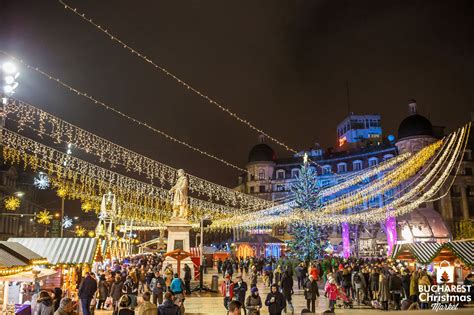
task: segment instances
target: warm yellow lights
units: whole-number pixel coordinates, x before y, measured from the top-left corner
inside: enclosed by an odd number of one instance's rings
[[[37,221],[38,223],[47,225],[50,224],[53,217],[49,211],[47,210],[42,210],[37,216]]]
[[[19,198],[12,196],[7,198],[6,197],[4,204],[6,209],[10,211],[14,211],[17,210],[20,206],[21,202]]]

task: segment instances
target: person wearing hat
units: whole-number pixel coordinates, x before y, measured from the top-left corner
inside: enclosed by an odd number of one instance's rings
[[[251,287],[251,294],[247,297],[246,301],[245,306],[248,311],[248,315],[260,315],[260,310],[262,307],[262,303],[260,295],[259,297],[259,292],[257,287],[253,287],[252,289]]]
[[[281,315],[281,313],[286,306],[286,302],[284,296],[278,291],[278,287],[275,283],[271,287],[271,291],[267,296],[265,301],[265,305],[268,306],[269,314],[272,315]]]
[[[248,288],[247,283],[243,280],[241,275],[240,275],[236,277],[237,283],[234,284],[233,291],[235,296],[235,300],[239,301],[241,303],[244,314],[247,314],[246,310],[244,305],[246,292]]]
[[[131,306],[132,302],[128,295],[122,295],[122,296],[119,301],[118,306],[118,311],[117,315],[134,315],[135,313]]]
[[[227,310],[228,310],[228,306],[230,302],[233,299],[234,295],[234,284],[231,280],[231,276],[230,275],[226,275],[224,280],[221,286],[221,293],[224,298],[224,305],[226,309]]]

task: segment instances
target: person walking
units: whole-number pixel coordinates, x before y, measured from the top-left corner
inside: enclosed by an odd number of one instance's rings
[[[151,280],[150,285],[150,289],[152,293],[152,300],[153,304],[158,305],[162,304],[163,302],[163,294],[166,290],[166,284],[164,279],[161,275],[159,271],[156,271],[155,274],[154,278]]]
[[[306,281],[304,285],[304,294],[306,301],[307,305],[307,309],[310,309],[314,314],[315,310],[315,303],[316,299],[319,294],[318,293],[319,290],[317,281],[315,280],[313,275],[310,275]]]
[[[149,292],[144,292],[142,295],[143,303],[139,306],[138,311],[138,315],[156,315],[158,310],[157,306],[154,304],[150,302],[151,296]]]
[[[398,274],[396,272],[392,271],[389,280],[389,291],[391,292],[393,301],[394,301],[395,306],[395,310],[401,310],[400,305],[402,290],[402,281]]]
[[[91,315],[90,305],[93,298],[97,290],[97,282],[96,280],[92,278],[90,273],[86,273],[85,277],[82,281],[79,287],[78,294],[79,299],[80,299],[82,311],[83,315]]]
[[[388,310],[388,306],[389,294],[390,294],[388,280],[387,276],[383,270],[380,274],[379,285],[379,294],[378,292],[379,299],[382,305],[383,310]]]
[[[48,292],[46,291],[40,291],[39,294],[37,301],[37,315],[53,315],[54,313],[54,309],[52,299]]]
[[[121,277],[120,274],[116,274],[115,277],[115,282],[113,282],[110,291],[109,295],[112,299],[113,303],[114,313],[115,315],[118,310],[118,304],[121,297],[122,296],[123,282]]]
[[[178,273],[176,273],[174,274],[174,278],[172,281],[170,285],[170,290],[172,293],[175,299],[179,299],[180,301],[184,301],[184,296],[185,286],[182,280],[181,278],[180,280]]]
[[[236,277],[237,282],[234,285],[233,290],[235,298],[235,300],[239,301],[241,303],[244,314],[248,314],[247,313],[244,303],[245,303],[245,298],[248,287],[246,282],[244,281],[240,275]]]
[[[225,279],[222,284],[221,287],[221,293],[224,298],[224,305],[226,309],[227,311],[228,309],[228,305],[233,298],[234,296],[234,284],[231,280],[231,279],[230,275],[226,275]]]
[[[191,289],[190,284],[192,277],[191,272],[191,268],[186,264],[184,264],[184,268],[185,274],[184,276],[185,290],[186,295],[191,295]]]
[[[284,296],[278,290],[278,288],[276,284],[271,285],[271,290],[267,296],[265,302],[265,304],[268,308],[269,314],[272,315],[281,315],[281,314],[283,310],[286,306],[286,302]]]
[[[261,298],[259,295],[258,289],[257,287],[253,287],[252,289],[251,287],[251,294],[247,297],[246,301],[245,306],[248,311],[248,315],[260,315],[260,310],[262,307],[262,303]]]
[[[333,278],[329,278],[331,279],[328,279],[328,283],[325,289],[326,294],[329,300],[329,304],[330,312],[333,313],[334,313],[334,309],[336,304],[337,298],[339,292],[337,287]],[[314,313],[316,311],[314,310],[310,310]]]
[[[98,301],[96,307],[99,310],[103,309],[103,307],[105,303],[105,301],[109,295],[109,290],[105,275],[100,275],[99,279],[98,288],[98,294],[97,299]]]
[[[258,273],[256,267],[257,266],[252,266],[251,269],[250,277],[251,287],[252,288],[257,286],[258,278]]]
[[[301,289],[304,285],[304,278],[306,277],[306,273],[303,262],[301,262],[295,269],[296,274],[298,283],[298,289]]]
[[[287,307],[289,306],[291,310],[293,307],[292,303],[293,287],[293,278],[289,269],[287,267],[283,274],[281,280],[281,286],[282,292],[285,298],[287,303]]]

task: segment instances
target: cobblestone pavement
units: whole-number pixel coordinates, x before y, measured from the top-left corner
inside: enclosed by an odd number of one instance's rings
[[[193,292],[192,296],[186,298],[185,305],[186,311],[186,315],[225,315],[226,311],[223,305],[223,298],[218,293],[201,292]],[[370,313],[397,314],[399,315],[407,312],[388,311],[390,312],[375,310],[368,307],[354,305],[353,309],[336,308],[336,314],[366,314]],[[290,312],[286,314],[300,314],[302,309],[306,308],[306,301],[304,298],[302,290],[298,290],[296,280],[293,298],[294,313]],[[316,314],[320,314],[324,311],[328,309],[328,301],[321,293],[321,297],[316,300]],[[443,315],[448,314],[452,315],[465,314],[474,314],[474,308],[466,308],[455,311],[438,311],[435,315]],[[259,278],[258,288],[263,302],[270,289],[264,286]],[[217,274],[217,271],[209,269],[204,278],[205,284],[210,285],[213,274]],[[422,310],[420,311],[410,311],[409,314],[417,314],[415,313],[427,314],[433,310]],[[110,315],[111,311],[96,311],[94,315]],[[261,315],[269,315],[265,305],[261,312]],[[219,276],[219,286],[223,279]],[[248,282],[244,274],[244,279]]]

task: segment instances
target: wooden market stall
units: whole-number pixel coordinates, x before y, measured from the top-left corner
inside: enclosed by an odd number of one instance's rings
[[[413,270],[418,265],[432,265],[434,271],[439,276],[440,271],[447,271],[450,276],[450,281],[455,282],[462,282],[466,275],[470,274],[474,266],[474,240],[462,240],[443,243],[419,243],[397,244],[394,248],[390,258],[408,262],[409,268]]]
[[[267,234],[253,234],[235,241],[235,255],[238,257],[272,257],[279,258],[283,256],[286,248],[286,244],[279,239]]]
[[[8,242],[2,241],[0,244],[0,302],[2,313],[8,313],[14,306],[14,304],[22,304],[24,301],[29,300],[34,293],[35,284],[38,284],[57,272],[49,269],[40,268],[40,265],[44,265],[48,263],[47,259],[16,242]]]
[[[44,284],[44,289],[52,289],[59,286],[69,297],[76,297],[78,286],[85,272],[90,271],[96,260],[101,258],[99,242],[97,238],[11,238],[10,240],[20,243],[27,248],[35,251],[40,255],[46,257],[50,266],[58,272],[57,276],[49,279]]]

